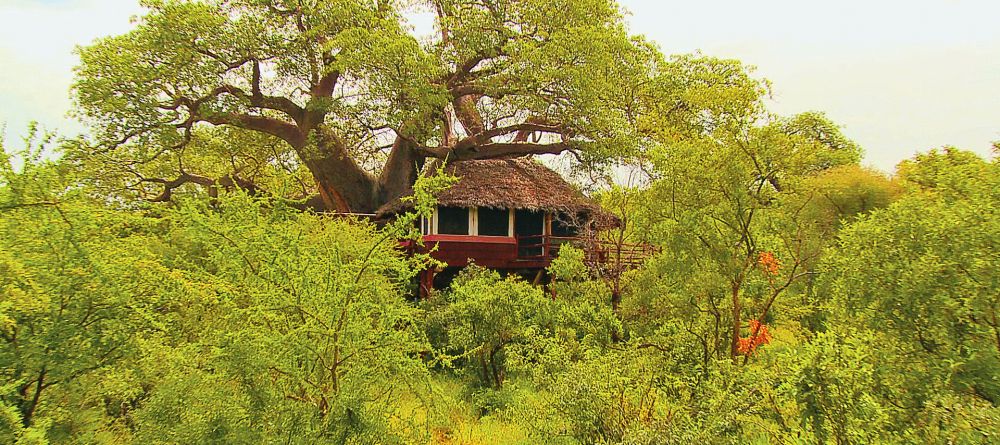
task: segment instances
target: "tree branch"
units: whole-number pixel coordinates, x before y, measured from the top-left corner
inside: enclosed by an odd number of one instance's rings
[[[476,94],[457,96],[453,101],[455,116],[465,129],[467,134],[479,134],[485,132],[485,125],[481,114],[477,108],[477,102],[483,96]]]
[[[232,62],[228,62],[219,55],[212,51],[205,48],[201,48],[194,46],[195,51],[212,59],[220,63],[225,67],[225,71],[229,71],[238,68],[251,61],[251,58],[247,57]]]
[[[461,150],[446,146],[436,147],[418,146],[415,151],[422,156],[431,157],[442,159],[447,158],[453,160],[464,160],[487,159],[546,154],[560,154],[568,151],[572,152],[576,149],[568,142],[541,144],[521,142],[511,142],[507,143],[489,143],[478,146],[473,149]]]
[[[297,122],[301,122],[304,116],[304,110],[287,97],[278,97],[263,95],[261,89],[261,72],[259,60],[253,60],[253,70],[251,87],[252,89],[252,95],[248,97],[244,91],[231,85],[225,85],[226,91],[235,96],[240,97],[249,102],[253,107],[264,108],[283,112]]]
[[[163,192],[149,201],[154,202],[167,202],[172,199],[172,191],[186,184],[197,184],[206,187],[213,187],[218,186],[231,187],[235,186],[245,190],[251,193],[257,193],[260,189],[252,182],[232,175],[228,175],[218,179],[213,179],[208,177],[187,173],[183,173],[177,178],[172,180],[168,180],[160,178],[144,178],[140,180],[143,182],[161,184],[164,188]]]
[[[335,70],[334,70],[321,77],[318,83],[312,87],[311,93],[315,97],[331,97],[340,79],[340,72]]]
[[[59,203],[50,201],[46,201],[44,202],[18,203],[6,205],[0,205],[0,212],[3,212],[22,208],[37,207],[55,206]]]
[[[519,135],[538,132],[558,134],[566,136],[570,136],[570,132],[562,127],[555,125],[537,122],[530,120],[524,123],[501,127],[497,127],[489,130],[485,130],[472,136],[463,139],[455,144],[455,150],[466,150],[493,143],[492,138],[515,133]],[[528,139],[526,137],[521,140],[516,140],[513,142],[524,142]]]
[[[574,147],[569,142],[564,142],[545,144],[512,142],[508,143],[492,143],[483,145],[479,147],[479,152],[467,159],[484,159],[511,156],[536,155],[545,154],[560,154],[567,151],[573,151]]]
[[[201,106],[223,94],[229,94],[242,100],[252,107],[281,111],[298,123],[304,119],[304,110],[288,98],[267,96],[260,93],[259,80],[259,66],[255,65],[254,86],[254,94],[249,94],[241,88],[227,84],[217,87],[204,96],[197,99],[193,99],[183,96],[178,97],[168,104],[162,105],[158,108],[165,110],[176,110],[183,106],[187,108],[190,115],[187,120],[177,125],[178,128],[188,128],[195,122],[206,122],[218,125],[231,125],[246,129],[263,132],[282,139],[296,147],[304,146],[305,138],[297,125],[276,118],[237,113],[221,112],[205,115],[200,114]]]
[[[207,122],[216,125],[230,125],[245,129],[266,133],[284,140],[294,147],[299,148],[305,146],[306,142],[306,138],[296,125],[278,119],[262,116],[257,116],[244,114],[226,113],[217,113],[209,116],[195,117],[194,120]]]

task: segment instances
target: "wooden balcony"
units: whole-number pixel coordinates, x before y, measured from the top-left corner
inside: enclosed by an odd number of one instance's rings
[[[552,259],[558,256],[560,248],[565,245],[570,245],[584,251],[584,263],[596,273],[603,275],[618,273],[638,267],[649,258],[659,253],[660,249],[649,244],[627,243],[622,243],[590,237],[562,237],[547,235],[517,237],[518,259],[524,261],[551,263]]]
[[[619,243],[588,237],[564,237],[548,235],[537,235],[513,237],[499,237],[444,235],[425,235],[422,248],[411,242],[404,242],[402,247],[413,252],[429,253],[436,259],[444,262],[453,267],[463,267],[472,262],[485,267],[497,269],[544,269],[550,265],[562,246],[571,245],[583,251],[585,264],[598,274],[603,275],[618,273],[639,267],[646,259],[660,252],[658,248],[647,244]]]

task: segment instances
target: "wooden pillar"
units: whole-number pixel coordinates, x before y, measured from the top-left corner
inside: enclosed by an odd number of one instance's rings
[[[545,269],[539,269],[537,272],[535,277],[532,283],[532,286],[538,286],[542,283],[542,279],[545,272]]]
[[[552,212],[545,212],[543,221],[542,240],[542,253],[545,260],[551,259],[551,236]]]
[[[429,295],[433,289],[433,282],[436,271],[432,269],[430,269],[420,272],[419,295],[420,299],[426,299]]]

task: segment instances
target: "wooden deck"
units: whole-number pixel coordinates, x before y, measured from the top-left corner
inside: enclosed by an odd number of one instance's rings
[[[507,237],[438,235],[425,235],[422,247],[408,241],[403,243],[403,247],[415,252],[430,253],[433,258],[444,262],[453,267],[463,267],[472,262],[485,267],[497,269],[544,269],[550,265],[562,246],[571,245],[582,250],[585,255],[584,261],[591,269],[600,274],[619,273],[625,270],[639,267],[645,260],[659,252],[659,248],[646,244],[619,243],[588,237],[562,237],[546,235]]]
[[[520,258],[525,260],[550,262],[557,256],[561,246],[570,245],[584,251],[584,262],[594,273],[602,276],[640,267],[647,259],[659,253],[660,249],[649,244],[629,243],[621,243],[590,237],[559,237],[546,235],[518,237],[518,242]],[[529,252],[533,254],[524,255]]]

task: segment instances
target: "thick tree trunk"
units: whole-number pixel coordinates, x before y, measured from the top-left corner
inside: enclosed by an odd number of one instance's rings
[[[455,110],[455,114],[459,121],[465,129],[468,135],[475,135],[481,133],[486,129],[482,118],[476,107],[476,104],[480,97],[475,95],[464,95],[456,98],[453,102],[453,106]]]
[[[317,130],[311,144],[297,148],[300,157],[315,179],[321,196],[327,209],[343,213],[372,213],[378,206],[375,178],[360,168],[345,148],[343,142],[330,132]]]
[[[318,117],[303,124],[301,128],[313,128],[313,130],[296,130],[293,134],[282,137],[293,146],[317,182],[322,200],[328,210],[344,213],[373,213],[382,205],[408,193],[417,179],[426,159],[430,157],[454,161],[459,160],[484,159],[541,154],[558,154],[571,149],[571,145],[565,142],[539,143],[524,142],[532,131],[553,133],[558,129],[548,124],[531,122],[487,131],[476,107],[477,96],[467,95],[454,100],[454,118],[460,122],[469,136],[459,141],[450,124],[451,117],[445,119],[443,145],[435,147],[426,147],[402,137],[397,137],[380,175],[376,178],[361,168],[337,134],[321,125],[313,127],[311,121],[319,121]],[[512,134],[516,135],[515,142],[495,142],[493,138]],[[445,116],[451,116],[447,110]]]
[[[412,144],[402,138],[397,137],[378,181],[377,199],[379,205],[389,202],[406,194],[415,182],[424,163],[425,158],[417,153]]]

